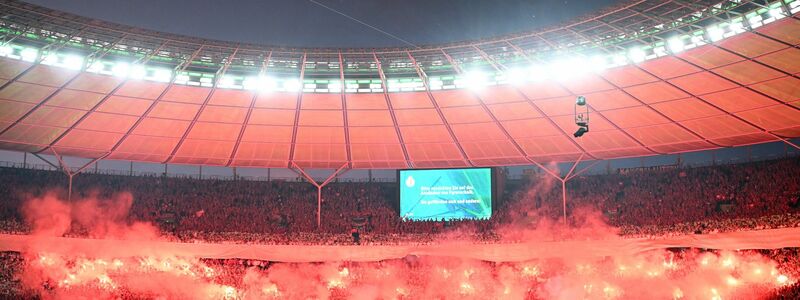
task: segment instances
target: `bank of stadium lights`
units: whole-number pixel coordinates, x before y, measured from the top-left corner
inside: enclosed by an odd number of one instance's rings
[[[257,91],[262,92],[267,92],[274,91],[277,87],[277,82],[274,78],[267,76],[253,76],[245,78],[242,85],[244,89]]]
[[[124,78],[129,76],[131,72],[131,68],[130,64],[122,62],[118,62],[111,68],[111,72],[113,76],[120,77]]]
[[[685,48],[685,45],[683,39],[679,37],[675,37],[668,40],[667,43],[669,50],[673,53],[678,53],[682,52]]]
[[[784,11],[781,7],[776,7],[778,8],[773,8],[769,10],[769,13],[772,18],[779,19],[786,17],[786,13]]]
[[[38,51],[37,49],[29,48],[25,48],[21,50],[20,55],[21,59],[24,61],[32,62],[36,60],[38,56]]]
[[[129,71],[128,76],[133,79],[144,79],[146,75],[147,72],[144,66],[140,65],[135,65],[131,67]]]
[[[524,83],[526,80],[526,75],[527,75],[524,69],[517,67],[507,70],[504,74],[504,76],[507,83],[514,85],[518,85]]]
[[[627,52],[629,60],[635,63],[639,63],[645,60],[647,57],[646,53],[641,48],[637,47],[629,48]]]
[[[543,66],[539,65],[533,65],[528,68],[529,75],[528,77],[531,81],[538,82],[546,80],[548,77],[547,69]]]
[[[152,80],[160,82],[170,82],[172,78],[172,71],[168,69],[159,68],[153,70]]]
[[[547,73],[554,79],[562,81],[578,77],[590,71],[587,61],[581,57],[575,56],[567,58],[561,58],[556,60],[547,66]]]
[[[65,55],[58,55],[54,53],[49,54],[42,60],[42,64],[63,67],[69,69],[76,70],[80,70],[83,66],[84,57],[71,54]]]
[[[233,76],[226,75],[219,79],[219,82],[217,83],[218,87],[223,88],[233,88],[237,87],[236,84],[236,80]]]
[[[327,84],[327,88],[329,92],[341,92],[342,86],[342,84],[338,81],[331,81]]]
[[[725,33],[723,29],[715,25],[715,26],[707,28],[706,31],[708,38],[711,42],[716,42],[723,39]]]
[[[443,89],[444,83],[441,78],[437,77],[431,77],[430,79],[429,77],[428,85],[430,90],[439,90]]]
[[[298,79],[288,79],[283,81],[283,89],[286,91],[293,92],[298,91],[302,88],[302,84],[301,83]]]
[[[1,47],[0,48],[0,56],[8,56],[12,54],[14,50],[11,46],[6,45]]]
[[[609,56],[601,55],[594,55],[588,59],[589,65],[590,67],[593,71],[598,72],[602,71],[608,68],[609,66]]]
[[[462,78],[458,79],[456,85],[474,90],[480,90],[484,88],[488,85],[488,75],[482,71],[476,70],[473,70],[466,72]]]
[[[717,24],[711,24],[706,28],[679,36],[675,36],[656,44],[632,48],[611,55],[585,56],[578,54],[567,55],[527,67],[518,66],[501,74],[476,72],[468,72],[461,76],[445,78],[431,77],[428,81],[428,87],[433,90],[460,88],[478,89],[501,82],[512,84],[549,79],[568,79],[587,72],[599,72],[607,68],[621,66],[684,51],[705,44],[718,41],[745,31],[765,25],[800,11],[800,1],[792,1],[787,3],[772,2],[765,10],[761,8]],[[172,80],[177,84],[213,86],[214,75],[210,73],[194,73],[187,79],[188,73],[175,74],[173,79],[173,70],[150,67],[122,62],[102,61],[94,61],[86,68],[87,72],[98,73],[136,79],[141,79],[165,82]],[[359,88],[358,84],[339,86],[333,81],[321,87],[315,83],[303,83],[296,79],[274,79],[266,80],[255,76],[236,79],[228,88],[255,90],[275,90],[296,91],[300,90],[335,93],[344,88],[346,92],[376,92],[383,91],[383,86],[379,84],[375,87]],[[36,61],[40,55],[44,55],[43,63],[73,69],[82,69],[86,58],[70,54],[54,53],[43,53],[38,49],[16,44],[0,45],[0,56],[32,62]],[[386,91],[418,91],[426,89],[419,79],[404,78],[387,80]]]

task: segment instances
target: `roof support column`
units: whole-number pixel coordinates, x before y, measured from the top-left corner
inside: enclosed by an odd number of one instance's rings
[[[303,169],[293,162],[291,162],[292,167],[291,170],[295,171],[299,175],[317,188],[317,205],[318,203],[316,218],[317,216],[317,229],[320,230],[321,228],[321,192],[322,188],[331,182],[332,180],[345,173],[348,163],[346,162],[337,169],[321,183],[319,183],[303,170]]]
[[[108,156],[109,152],[99,157],[93,159],[87,163],[83,165],[74,171],[64,161],[62,155],[58,154],[54,148],[50,148],[51,151],[58,161],[58,166],[46,159],[37,154],[34,153],[35,156],[44,161],[55,168],[59,169],[67,175],[68,181],[68,196],[67,200],[71,201],[73,177],[79,174],[89,167],[90,165],[95,164],[100,160]]]
[[[577,166],[583,159],[585,155],[582,153],[579,157],[573,164],[565,176],[560,176],[560,172],[551,170],[537,162],[532,160],[533,163],[548,174],[561,182],[562,190],[562,221],[565,226],[567,223],[567,219],[566,204],[567,200],[566,187],[566,183],[570,180],[590,169],[602,160],[596,160],[587,166],[575,172]]]

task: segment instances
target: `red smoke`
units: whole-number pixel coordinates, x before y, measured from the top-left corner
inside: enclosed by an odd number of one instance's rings
[[[133,196],[128,192],[117,194],[113,199],[102,199],[95,197],[91,197],[70,202],[59,200],[53,192],[38,198],[32,198],[23,205],[21,211],[26,221],[31,227],[31,234],[39,236],[63,236],[71,231],[80,234],[87,234],[91,237],[96,238],[128,239],[141,240],[154,240],[160,236],[159,230],[150,223],[137,221],[129,222],[127,218],[133,201]]]
[[[794,280],[781,273],[774,262],[755,254],[732,252],[715,253],[654,251],[634,256],[588,258],[563,258],[510,263],[493,263],[468,259],[436,257],[418,257],[367,263],[276,263],[266,268],[212,264],[196,258],[181,258],[170,252],[135,258],[114,258],[113,252],[102,258],[77,253],[67,256],[44,253],[33,245],[24,254],[27,264],[20,276],[25,287],[35,290],[44,298],[114,298],[131,294],[143,297],[230,299],[396,299],[687,299],[721,299],[731,297],[755,297]],[[51,194],[28,201],[22,210],[35,235],[52,236],[84,232],[95,238],[112,239],[159,239],[159,233],[153,224],[129,221],[127,214],[133,200],[130,194],[124,193],[110,199],[89,198],[71,202],[60,201]],[[531,208],[515,222],[499,230],[505,239],[531,241],[556,239],[617,238],[615,228],[606,225],[598,213],[579,209],[574,212],[571,228],[551,219]]]

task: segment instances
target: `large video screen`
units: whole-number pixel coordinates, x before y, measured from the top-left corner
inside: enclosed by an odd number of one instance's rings
[[[463,169],[436,169],[400,170],[398,179],[400,204],[400,215],[403,220],[432,220],[473,219],[490,219],[492,212],[492,199],[493,193],[491,168],[467,168]]]

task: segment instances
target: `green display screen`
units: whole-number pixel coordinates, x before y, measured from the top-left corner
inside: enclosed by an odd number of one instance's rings
[[[400,216],[405,220],[442,220],[465,219],[490,219],[492,212],[492,198],[493,194],[492,181],[492,170],[488,168],[466,168],[464,169],[456,169],[404,170],[399,171]]]

